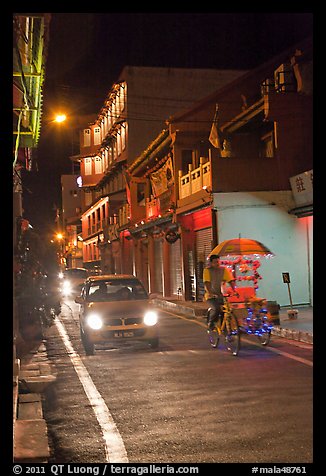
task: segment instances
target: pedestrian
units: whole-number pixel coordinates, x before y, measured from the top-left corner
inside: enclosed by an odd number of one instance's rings
[[[236,295],[239,295],[236,291],[235,279],[232,273],[228,268],[220,266],[219,261],[219,255],[214,254],[209,257],[210,265],[203,270],[203,279],[205,290],[204,299],[207,303],[210,309],[207,318],[207,322],[209,329],[213,329],[218,319],[222,319],[223,313],[223,302],[222,284],[229,283]]]

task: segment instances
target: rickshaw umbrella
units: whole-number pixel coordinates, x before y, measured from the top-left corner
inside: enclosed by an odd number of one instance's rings
[[[267,255],[273,256],[273,253],[264,245],[260,242],[256,240],[245,238],[236,238],[223,241],[212,250],[209,254],[209,256],[216,254],[220,256],[227,256],[260,255],[266,256]]]

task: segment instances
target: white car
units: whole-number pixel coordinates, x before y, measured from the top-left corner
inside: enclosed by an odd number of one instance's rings
[[[88,270],[84,268],[68,268],[63,272],[61,285],[60,286],[60,290],[63,296],[67,297],[72,296],[80,295],[83,285],[88,276]]]

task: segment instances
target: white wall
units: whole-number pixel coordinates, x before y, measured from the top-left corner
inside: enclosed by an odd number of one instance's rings
[[[306,218],[298,218],[294,215],[290,215],[287,211],[295,206],[291,191],[279,191],[277,192],[250,192],[220,193],[214,194],[214,206],[217,210],[219,243],[225,240],[238,237],[255,239],[263,243],[276,255],[272,259],[260,258],[261,265],[258,271],[262,278],[258,283],[257,295],[272,301],[276,301],[282,306],[290,305],[290,301],[287,283],[283,283],[282,272],[290,273],[290,287],[293,305],[312,303],[312,217]]]

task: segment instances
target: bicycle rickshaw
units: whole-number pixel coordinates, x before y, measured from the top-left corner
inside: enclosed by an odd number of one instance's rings
[[[270,342],[271,332],[273,327],[267,307],[267,302],[265,298],[257,297],[255,292],[258,288],[258,280],[262,279],[257,270],[260,267],[259,256],[269,257],[275,256],[268,248],[258,241],[244,238],[238,238],[224,241],[212,250],[209,256],[215,254],[220,255],[220,265],[232,267],[233,273],[237,282],[252,282],[253,286],[237,286],[238,297],[233,296],[224,292],[223,301],[223,318],[221,323],[211,330],[207,329],[210,345],[216,348],[223,335],[226,347],[233,355],[238,355],[240,347],[240,341],[241,333],[257,336],[261,344],[265,346]]]

